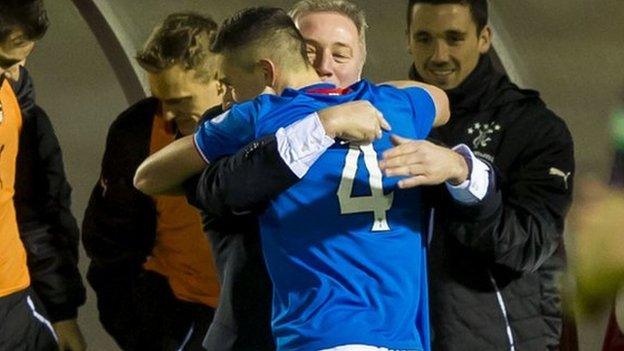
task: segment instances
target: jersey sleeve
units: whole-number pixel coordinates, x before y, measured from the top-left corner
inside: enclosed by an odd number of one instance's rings
[[[422,88],[418,87],[411,87],[402,89],[407,96],[413,111],[414,124],[418,139],[423,139],[427,137],[433,125],[436,114],[436,107],[433,99],[429,92]]]
[[[204,160],[208,163],[213,162],[219,158],[234,154],[241,148],[254,140],[255,135],[254,130],[254,109],[249,103],[234,106],[234,107],[211,120],[206,121],[200,124],[194,135],[194,142],[197,150]]]

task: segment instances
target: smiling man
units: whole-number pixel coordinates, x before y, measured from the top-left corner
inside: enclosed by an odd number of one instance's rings
[[[315,2],[303,1],[294,6],[290,13],[306,42],[307,56],[322,80],[338,86],[347,86],[360,80],[366,57],[366,31],[367,25],[362,11],[347,2]]]
[[[443,88],[449,96],[452,116],[450,123],[433,131],[431,136],[449,145],[463,143],[469,146],[481,160],[493,164],[497,172],[496,188],[493,195],[499,202],[481,215],[459,216],[453,206],[438,206],[430,252],[431,306],[434,350],[558,350],[562,332],[562,312],[558,280],[564,268],[563,237],[564,220],[572,198],[574,163],[572,139],[564,121],[547,108],[537,92],[518,88],[506,75],[496,71],[488,54],[491,44],[492,30],[488,24],[488,2],[484,0],[410,0],[407,10],[407,40],[413,60],[410,77]],[[399,155],[407,168],[417,163],[417,152],[406,149]]]
[[[422,3],[416,2],[411,2],[413,10],[408,21],[410,28],[408,40],[415,67],[422,79],[446,90],[453,89],[460,85],[476,67],[481,56],[490,50],[492,33],[490,27],[480,19],[478,24],[473,21],[472,13],[481,13],[485,11],[478,2],[462,1],[456,3],[464,6],[453,6],[454,2],[434,1],[423,1]]]

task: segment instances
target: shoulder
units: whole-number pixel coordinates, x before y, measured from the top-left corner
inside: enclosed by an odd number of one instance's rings
[[[280,97],[274,95],[262,94],[255,98],[244,102],[234,104],[230,109],[218,115],[211,120],[214,123],[219,123],[227,119],[235,118],[243,120],[252,121],[271,111],[274,108],[280,104]]]
[[[423,102],[437,101],[442,99],[442,97],[446,98],[446,94],[440,89],[431,85],[419,82],[408,80],[404,80],[400,81],[388,81],[375,86],[372,89],[378,94],[384,97],[393,97],[405,99],[406,98],[416,103]]]
[[[517,102],[514,107],[518,112],[512,127],[522,133],[530,131],[536,136],[542,136],[550,138],[554,136],[571,140],[571,134],[564,119],[548,108],[544,102],[539,97]]]
[[[158,108],[158,99],[151,97],[142,100],[134,104],[117,116],[111,125],[109,132],[114,133],[114,132],[126,130],[133,127],[142,127],[151,122]]]

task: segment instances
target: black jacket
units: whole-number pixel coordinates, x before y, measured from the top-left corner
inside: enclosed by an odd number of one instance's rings
[[[153,200],[133,187],[133,178],[136,170],[149,154],[153,120],[159,105],[158,100],[151,98],[140,101],[123,112],[112,124],[108,133],[100,177],[91,194],[82,225],[82,238],[85,251],[91,260],[86,277],[96,294],[100,321],[109,334],[114,337],[117,343],[125,348],[132,348],[137,339],[137,334],[144,329],[133,325],[128,328],[128,323],[132,323],[137,306],[127,307],[128,301],[134,301],[132,291],[139,281],[143,263],[151,252],[155,241],[157,213]]]
[[[503,204],[476,216],[467,208],[461,208],[452,202],[441,202],[437,209],[434,235],[430,248],[430,299],[434,350],[509,350],[512,340],[516,350],[544,350],[556,348],[560,341],[562,311],[557,281],[565,265],[562,241],[564,219],[571,202],[574,165],[572,138],[564,122],[546,107],[535,91],[521,90],[504,75],[495,71],[488,56],[483,56],[477,67],[458,88],[448,91],[452,118],[448,124],[435,130],[431,135],[449,145],[465,143],[481,158],[494,165],[497,175],[496,192]],[[412,79],[419,78],[412,69]]]
[[[13,86],[20,104],[23,122],[20,137],[16,168],[16,179],[14,200],[20,236],[27,252],[28,266],[31,277],[31,285],[42,301],[52,322],[77,318],[77,308],[85,302],[85,291],[77,265],[78,255],[79,229],[70,209],[71,188],[66,179],[60,146],[50,121],[44,110],[35,104],[32,82],[26,70],[21,67],[20,78]]]
[[[109,130],[102,165],[100,178],[93,190],[84,217],[82,228],[83,245],[91,261],[87,277],[94,288],[99,285],[91,280],[96,279],[100,273],[116,271],[118,269],[128,274],[139,272],[146,258],[151,252],[154,244],[156,227],[156,208],[152,199],[135,188],[133,184],[133,178],[137,168],[149,155],[153,119],[158,108],[158,99],[148,98],[137,103],[122,113],[112,124]]]
[[[258,221],[254,214],[242,214],[250,210],[261,210],[263,204],[275,190],[270,188],[270,183],[279,187],[297,177],[284,170],[264,167],[268,161],[271,165],[279,159],[276,147],[275,139],[266,138],[251,143],[232,157],[223,158],[213,163],[199,176],[188,181],[186,185],[189,202],[202,210],[203,224],[211,244],[221,287],[219,303],[212,322],[203,344],[204,348],[213,351],[271,351],[275,349],[270,325],[272,289],[270,279],[266,270],[260,244]],[[264,179],[263,187],[267,196],[262,198],[259,193],[248,201],[245,191],[226,191],[231,187],[246,186],[257,186],[260,179]],[[237,182],[242,179],[234,176],[242,169],[247,172],[256,172],[254,165],[259,167],[258,171],[268,171],[269,174],[249,173],[254,175],[249,183],[241,184]],[[213,118],[223,112],[219,107],[206,112],[204,120]],[[240,212],[232,209],[232,205],[246,209]],[[255,160],[261,161],[258,165]]]

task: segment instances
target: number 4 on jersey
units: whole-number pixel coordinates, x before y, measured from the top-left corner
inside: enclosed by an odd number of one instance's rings
[[[386,231],[391,230],[387,222],[386,212],[391,208],[394,196],[394,192],[384,195],[381,169],[378,167],[377,154],[372,145],[372,143],[364,146],[351,146],[346,156],[346,160],[338,190],[338,196],[341,212],[341,214],[349,214],[365,212],[373,212],[374,216],[374,221],[371,231]],[[358,160],[361,151],[364,155],[365,165],[369,174],[369,184],[371,191],[371,196],[364,196],[352,197],[353,184],[356,176]]]

